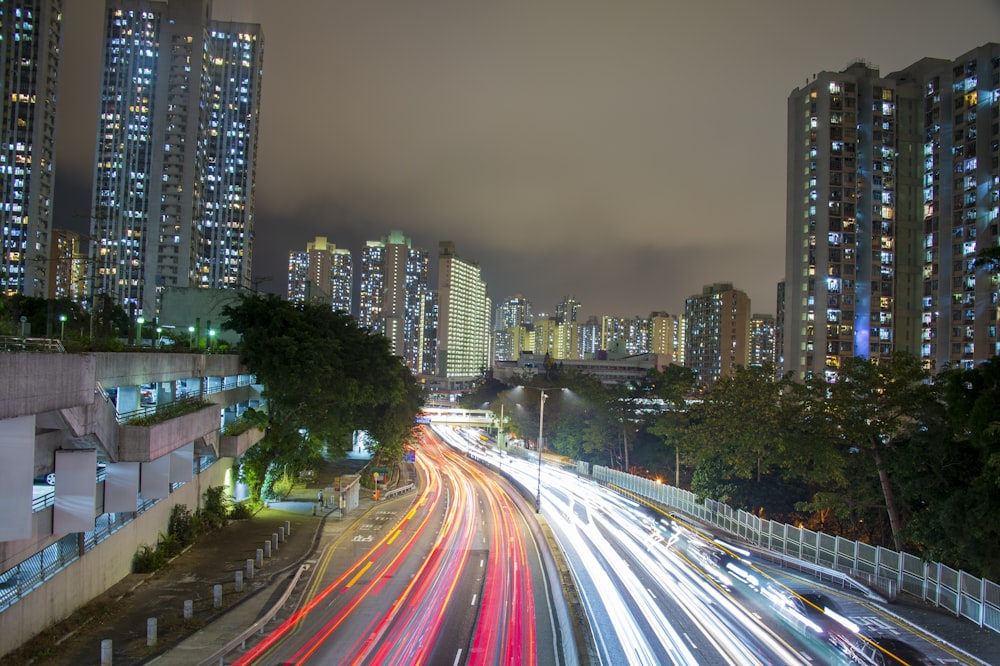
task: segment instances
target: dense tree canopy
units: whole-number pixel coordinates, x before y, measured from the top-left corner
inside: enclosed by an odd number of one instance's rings
[[[238,349],[244,362],[262,384],[268,405],[264,439],[243,456],[244,476],[258,494],[272,465],[292,473],[310,467],[322,453],[337,456],[350,448],[354,430],[366,430],[373,440],[371,447],[373,459],[382,462],[398,461],[421,405],[421,390],[406,367],[389,353],[387,340],[359,327],[350,316],[321,305],[288,303],[270,295],[261,297],[242,297],[238,304],[225,308],[226,326],[242,335]]]

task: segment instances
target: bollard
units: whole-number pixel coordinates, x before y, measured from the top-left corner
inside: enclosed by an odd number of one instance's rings
[[[183,614],[184,620],[188,620],[192,619],[193,615],[193,600],[185,600],[183,603]]]
[[[101,654],[100,661],[101,666],[112,666],[113,642],[111,639],[105,639],[101,641],[100,654]]]
[[[246,561],[246,577],[248,581],[253,579],[254,575],[254,560],[249,558]]]
[[[213,598],[214,604],[214,608],[220,608],[222,605],[222,585],[217,583],[214,587],[214,593]]]
[[[317,515],[317,507],[314,505],[312,508],[312,515],[315,516]]]
[[[236,593],[241,593],[243,590],[243,571],[235,571],[235,577],[234,588]]]
[[[157,618],[147,618],[147,634],[146,643],[147,647],[152,647],[156,645],[157,641]]]
[[[280,543],[285,541],[285,534],[284,527],[280,525],[278,532],[278,542]]]
[[[286,537],[290,536],[291,533],[290,522],[289,520],[286,520],[284,524],[285,534]]]
[[[271,541],[264,541],[264,555],[267,559],[271,559]]]
[[[261,568],[263,564],[263,555],[264,557],[263,549],[256,549],[256,567]]]
[[[278,548],[278,535],[277,533],[273,533],[271,539],[272,551],[276,551]]]

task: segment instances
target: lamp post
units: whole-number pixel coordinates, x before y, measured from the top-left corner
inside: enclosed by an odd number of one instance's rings
[[[188,327],[189,337],[189,349],[193,349],[194,336],[195,328],[194,326],[190,326]]]
[[[162,337],[162,327],[158,326],[157,325],[156,331],[157,337],[156,341],[153,346],[155,347],[153,348],[158,348],[160,341]]]
[[[540,512],[541,473],[542,467],[543,423],[544,425],[544,405],[547,398],[546,389],[540,387],[540,406],[539,433],[537,443],[537,460],[538,458],[537,479],[536,506],[535,505],[536,514]]]
[[[137,328],[137,345],[141,347],[142,345],[142,327],[145,321],[144,317],[140,315],[136,318]]]
[[[65,324],[67,320],[67,315],[61,313],[58,318],[60,322],[60,340],[63,340],[64,336]]]
[[[214,347],[214,341],[216,333],[215,329],[210,329],[208,332],[209,337],[208,342],[208,347],[210,352]]]

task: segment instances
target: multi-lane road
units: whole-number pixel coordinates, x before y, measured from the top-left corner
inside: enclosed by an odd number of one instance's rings
[[[316,566],[307,592],[297,612],[235,662],[242,664],[560,664],[552,598],[541,562],[541,551],[522,512],[526,509],[498,484],[494,476],[442,444],[429,431],[424,436],[416,462],[421,479],[419,496],[387,500],[342,541],[329,544]]]

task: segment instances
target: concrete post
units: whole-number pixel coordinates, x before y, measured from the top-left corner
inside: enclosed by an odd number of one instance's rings
[[[193,615],[193,600],[185,600],[183,603],[183,616],[184,620],[188,620],[192,619]]]
[[[277,533],[273,533],[271,539],[272,550],[275,551],[278,549],[278,535]]]
[[[241,593],[243,590],[243,571],[235,571],[235,577],[234,588],[236,593]]]
[[[247,580],[252,580],[254,576],[254,559],[248,558],[246,561],[246,576]],[[258,549],[258,553],[260,552]]]
[[[213,596],[214,608],[220,608],[222,604],[222,584],[216,584],[213,589],[214,591]]]
[[[110,639],[105,639],[101,641],[100,654],[100,662],[101,666],[112,666],[113,650],[113,641]]]
[[[262,568],[263,562],[264,553],[263,549],[256,549],[256,568]]]
[[[286,537],[290,536],[291,532],[290,525],[290,521],[286,520],[284,524],[284,528]]]
[[[147,630],[146,643],[147,647],[152,647],[156,645],[157,641],[157,618],[147,618]]]
[[[281,543],[285,541],[285,533],[284,528],[283,526],[279,526],[278,531],[278,542]]]
[[[271,559],[271,554],[272,542],[270,541],[264,541],[264,557]]]

